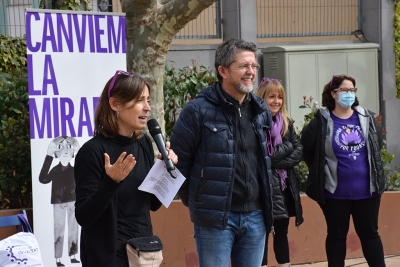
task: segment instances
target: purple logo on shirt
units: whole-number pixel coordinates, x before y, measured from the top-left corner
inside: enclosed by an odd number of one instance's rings
[[[341,134],[341,140],[344,145],[353,146],[357,145],[358,144],[362,141],[360,137],[359,132],[355,130],[351,130],[350,128],[346,128],[344,133]]]
[[[339,148],[345,151],[347,151],[352,152],[348,155],[355,160],[356,160],[357,156],[359,156],[358,150],[365,146],[365,141],[360,126],[355,125],[351,124],[347,124],[340,127],[336,130],[334,139]]]

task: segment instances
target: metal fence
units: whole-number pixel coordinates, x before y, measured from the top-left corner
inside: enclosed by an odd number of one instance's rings
[[[0,0],[0,34],[8,35],[15,37],[22,37],[25,33],[25,8],[39,8],[39,0]]]
[[[256,4],[257,8],[257,38],[282,37],[319,36],[351,35],[359,28],[359,21],[361,17],[359,5],[361,0],[257,0]]]
[[[179,32],[174,38],[177,39],[213,39],[222,37],[221,26],[221,5],[220,1],[216,1],[215,3],[198,15],[197,19],[191,21],[181,30]]]
[[[0,34],[2,34],[14,37],[22,37],[25,33],[25,8],[51,8],[52,4],[52,0],[0,0]],[[190,22],[175,36],[175,39],[192,39],[199,38],[204,39],[221,38],[221,8],[220,1],[218,1],[202,12],[197,19]],[[100,12],[122,12],[120,0],[92,0],[89,5],[89,10]]]
[[[256,0],[257,12],[257,38],[282,37],[307,36],[321,36],[348,35],[352,34],[359,29],[359,21],[361,17],[360,10],[360,0]],[[25,33],[25,8],[39,8],[54,0],[21,0],[0,0],[0,34],[9,35],[14,37],[23,36]],[[218,1],[202,12],[197,19],[190,22],[175,36],[175,39],[204,39],[221,38],[222,34],[221,25],[221,3]],[[121,7],[120,0],[92,0],[88,7],[93,11],[108,12],[122,12]]]

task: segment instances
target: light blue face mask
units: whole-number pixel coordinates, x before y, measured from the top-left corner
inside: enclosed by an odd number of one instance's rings
[[[350,108],[353,104],[355,101],[355,94],[349,92],[344,94],[339,94],[338,100],[337,102],[344,108]]]

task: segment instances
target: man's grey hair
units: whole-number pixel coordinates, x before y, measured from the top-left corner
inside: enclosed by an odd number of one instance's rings
[[[223,77],[218,73],[218,66],[229,67],[231,63],[235,61],[236,53],[243,51],[249,51],[253,52],[256,57],[257,47],[254,43],[245,41],[241,39],[230,39],[221,44],[217,49],[215,55],[215,63],[214,63],[218,79],[221,83]]]

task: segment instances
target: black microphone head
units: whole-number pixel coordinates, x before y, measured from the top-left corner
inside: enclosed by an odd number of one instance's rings
[[[147,126],[151,135],[152,136],[154,137],[155,135],[163,133],[161,132],[161,128],[158,123],[155,119],[151,119],[147,121]]]

